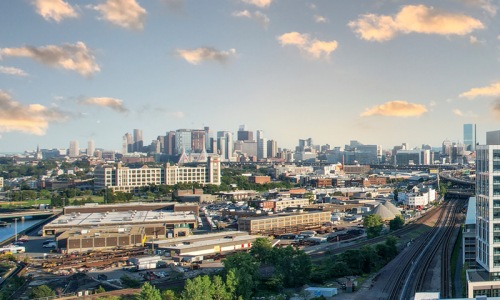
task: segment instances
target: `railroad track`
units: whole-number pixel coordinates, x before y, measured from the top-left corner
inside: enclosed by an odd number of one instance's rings
[[[334,255],[342,253],[348,250],[358,249],[366,245],[370,245],[380,243],[386,240],[387,236],[381,236],[370,239],[366,239],[350,245],[344,245],[340,247],[333,245],[318,250],[314,252],[308,253],[313,261],[318,260],[322,258],[326,255]],[[426,225],[424,224],[427,222],[438,213],[440,212],[440,206],[428,212],[423,216],[417,220],[413,223],[407,225],[400,229],[393,231],[390,235],[400,237],[417,230]]]
[[[411,299],[417,291],[423,291],[426,287],[429,277],[432,264],[438,254],[441,254],[441,282],[440,291],[443,298],[451,297],[450,264],[450,257],[454,242],[452,240],[456,228],[457,218],[465,201],[448,201],[440,208],[438,219],[435,226],[428,232],[415,240],[411,248],[407,249],[404,255],[399,255],[395,260],[393,266],[398,266],[391,269],[391,275],[382,291],[388,296],[383,299]]]

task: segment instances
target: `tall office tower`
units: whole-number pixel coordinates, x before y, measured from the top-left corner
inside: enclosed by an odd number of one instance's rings
[[[214,153],[213,148],[213,133],[207,125],[206,127],[204,127],[206,141],[206,145],[205,145],[207,153]]]
[[[277,141],[273,140],[268,140],[267,143],[267,156],[268,158],[272,158],[276,157],[278,152]]]
[[[239,128],[237,135],[237,140],[240,141],[254,141],[253,134],[253,132],[251,131],[247,131],[245,125],[241,125]]]
[[[158,153],[165,153],[165,141],[166,137],[164,136],[158,136],[156,140],[158,141],[160,149],[159,151],[161,151]]]
[[[142,130],[138,129],[134,129],[133,134],[133,151],[136,152],[142,152],[143,150],[144,143],[143,138],[143,134]]]
[[[447,140],[444,140],[442,144],[442,156],[448,159],[449,160],[451,160],[452,149],[453,145],[451,141]],[[449,162],[448,160],[447,162]]]
[[[463,127],[463,139],[466,150],[471,151],[475,151],[476,145],[476,124],[464,124]]]
[[[217,153],[219,154],[222,161],[231,161],[231,159],[233,155],[234,150],[234,146],[233,133],[225,131],[221,131],[217,132],[217,147],[218,151]]]
[[[264,135],[262,130],[257,130],[257,159],[264,159],[268,157],[267,154],[267,139],[264,138]]]
[[[192,152],[191,130],[189,129],[177,129],[175,133],[175,150],[174,154],[179,155],[177,154],[181,154],[184,151],[189,154]]]
[[[94,156],[95,148],[95,144],[93,140],[89,140],[88,143],[87,152],[87,156],[92,157]]]
[[[192,130],[191,133],[191,148],[193,152],[197,153],[201,153],[204,148],[206,151],[206,132],[203,130]]]
[[[80,156],[79,155],[79,145],[78,141],[74,140],[72,141],[70,141],[70,145],[68,153],[68,156],[72,158]]]
[[[154,140],[153,140],[149,148],[149,152],[155,153],[156,154],[160,154],[161,152],[161,144],[162,144],[160,140],[158,139]]]
[[[122,154],[125,154],[133,152],[133,136],[129,133],[127,133],[123,136],[122,141]]]
[[[175,153],[175,132],[173,131],[168,131],[165,137],[165,146],[164,144],[165,153],[168,155],[174,155]]]

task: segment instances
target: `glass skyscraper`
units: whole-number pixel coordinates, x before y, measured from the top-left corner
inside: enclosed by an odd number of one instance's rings
[[[476,125],[474,124],[464,124],[463,131],[463,139],[466,150],[471,151],[475,151],[476,145]]]

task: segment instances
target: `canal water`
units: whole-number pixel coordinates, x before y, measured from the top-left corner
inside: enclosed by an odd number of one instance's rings
[[[15,223],[16,222],[12,221],[5,227],[0,227],[0,242],[5,240],[15,235],[16,229]],[[17,222],[17,233],[34,225],[42,222],[46,219],[28,219],[23,221],[19,220]],[[20,237],[19,234],[18,237]]]

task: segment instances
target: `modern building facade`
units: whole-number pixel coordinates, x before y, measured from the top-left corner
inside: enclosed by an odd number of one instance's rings
[[[486,145],[477,145],[476,150],[476,226],[475,224],[476,234],[475,238],[476,246],[476,269],[467,271],[467,296],[472,299],[478,295],[484,295],[492,297],[500,296],[500,131],[495,131],[491,132],[487,132],[486,141]]]
[[[70,145],[68,153],[68,155],[70,158],[74,158],[79,156],[80,152],[79,147],[79,142],[76,140],[72,140],[74,141],[70,141]]]

